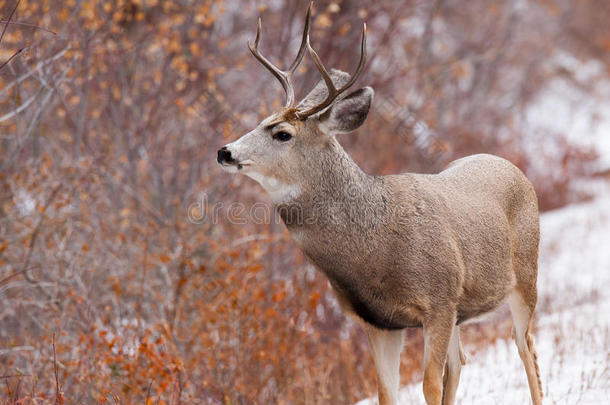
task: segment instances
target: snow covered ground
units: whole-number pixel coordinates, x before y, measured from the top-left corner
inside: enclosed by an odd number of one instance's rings
[[[544,404],[570,404],[597,405],[610,403],[610,194],[606,193],[593,201],[571,206],[541,215],[541,243],[538,286],[540,295],[534,339],[537,350],[545,395]],[[456,402],[460,404],[529,404],[530,398],[525,373],[513,341],[500,340],[484,349],[466,346],[467,364],[463,367]],[[400,395],[400,404],[425,404],[420,382],[402,388]],[[358,405],[376,404],[376,399],[360,401]]]

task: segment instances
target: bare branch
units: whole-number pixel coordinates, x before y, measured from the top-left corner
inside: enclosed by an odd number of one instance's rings
[[[25,26],[37,29],[43,31],[44,31],[53,35],[57,35],[57,33],[49,29],[39,26],[35,24],[24,22],[16,21],[0,20],[0,24]]]
[[[5,66],[13,59],[23,51],[29,47],[23,47],[25,48],[21,48],[11,55],[5,62],[0,65],[0,69],[1,69]]]
[[[20,1],[21,0],[18,0],[15,6],[10,14],[6,24],[5,25],[0,36],[0,43],[1,43],[5,33],[11,20],[19,5]]]

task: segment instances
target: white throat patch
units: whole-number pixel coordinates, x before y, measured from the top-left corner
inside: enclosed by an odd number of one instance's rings
[[[252,171],[243,173],[258,182],[265,190],[275,204],[286,203],[298,197],[300,193],[300,189],[298,185],[292,184],[293,185],[286,184],[272,177],[266,176],[257,172]]]

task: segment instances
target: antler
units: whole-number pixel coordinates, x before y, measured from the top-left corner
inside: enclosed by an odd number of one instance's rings
[[[314,61],[316,66],[322,77],[328,89],[328,94],[326,98],[323,102],[304,111],[300,111],[296,113],[299,119],[304,119],[328,107],[336,98],[353,84],[361,73],[366,61],[366,23],[363,23],[363,27],[361,43],[361,55],[359,63],[355,72],[347,83],[338,89],[335,86],[327,70],[324,66],[315,50],[310,46],[309,36],[307,36],[307,48]]]
[[[258,48],[261,32],[261,20],[259,17],[256,38],[253,47],[248,40],[248,46],[253,55],[279,80],[286,94],[286,102],[285,107],[289,107],[293,106],[295,99],[293,86],[290,81],[292,75],[302,60],[305,52],[306,46],[308,42],[311,11],[313,2],[311,2],[307,11],[301,45],[294,61],[288,70],[285,71],[280,69],[274,65],[267,59],[259,53]]]

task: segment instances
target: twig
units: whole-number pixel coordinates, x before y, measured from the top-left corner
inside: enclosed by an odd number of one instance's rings
[[[33,268],[35,266],[31,266],[33,267],[23,269],[15,272],[4,278],[0,280],[0,286],[1,286],[7,282],[12,278],[29,270]]]
[[[23,269],[27,269],[29,267],[29,263],[35,244],[37,238],[45,218],[43,213],[41,213],[40,217],[30,237],[30,241],[27,253],[25,257]],[[49,197],[46,201],[44,207],[49,207],[52,203],[56,197],[63,186],[63,183],[59,183],[52,191]],[[26,271],[25,275],[27,280],[30,281]]]
[[[0,65],[0,69],[1,69],[6,65],[14,58],[18,55],[23,51],[28,48],[27,46],[22,48],[21,48],[8,58],[5,62]]]
[[[28,126],[27,130],[23,137],[18,140],[18,145],[16,149],[11,154],[11,158],[6,160],[2,166],[0,166],[0,170],[3,170],[10,165],[19,154],[19,153],[25,145],[25,141],[31,134],[35,127],[47,104],[51,98],[55,90],[56,89],[52,88],[48,90],[40,104]]]
[[[23,380],[19,379],[17,381],[17,385],[15,389],[13,403],[16,404],[17,404],[17,398],[18,400],[20,395],[19,395],[21,387],[22,381]]]
[[[275,238],[271,235],[267,234],[261,234],[256,234],[250,235],[236,239],[235,240],[231,242],[231,247],[233,248],[240,245],[252,242],[259,241],[263,240],[273,242],[269,240],[272,239],[281,239],[281,235],[280,234],[280,238]]]
[[[1,96],[13,87],[18,84],[25,80],[37,72],[41,73],[43,68],[59,59],[64,56],[66,52],[71,48],[67,47],[48,58],[37,63],[37,65],[31,69],[26,66],[28,72],[18,77],[11,82],[6,84],[6,85],[0,92],[0,96]],[[49,87],[49,84],[45,82],[46,87]],[[35,77],[40,81],[41,77]]]
[[[152,380],[151,380],[148,387],[147,392],[145,403],[145,405],[149,405],[150,401],[150,393],[153,382]]]
[[[2,32],[0,35],[0,44],[11,20],[19,5],[20,1],[21,0],[18,0],[14,8],[10,14],[6,24],[2,31]]]
[[[0,376],[0,380],[5,379],[14,378],[31,377],[31,374],[11,374],[13,375],[8,375]]]
[[[0,19],[0,23],[6,24],[9,25],[18,25],[31,27],[37,29],[44,31],[53,35],[57,35],[57,33],[51,30],[31,23],[15,21],[1,20]]]
[[[27,108],[38,96],[42,91],[42,89],[38,90],[35,94],[25,101],[14,110],[2,116],[0,116],[0,122],[2,122],[12,118],[13,117],[17,115]]]
[[[177,371],[177,375],[175,383],[175,386],[177,386],[177,398],[176,402],[173,403],[176,405],[180,405],[181,403],[182,393],[182,389],[181,372],[179,371]]]
[[[55,398],[55,405],[63,405],[63,396],[60,387],[58,375],[58,370],[56,357],[55,338],[55,333],[53,333],[53,338],[52,342],[53,350],[54,372],[55,378],[56,391]]]

